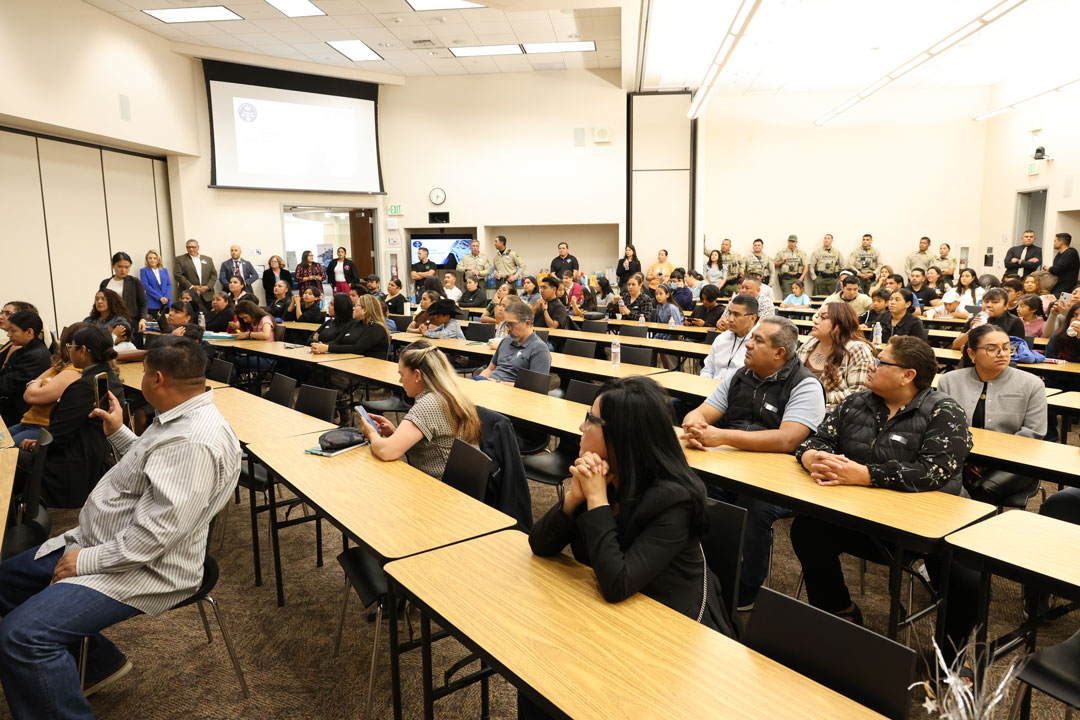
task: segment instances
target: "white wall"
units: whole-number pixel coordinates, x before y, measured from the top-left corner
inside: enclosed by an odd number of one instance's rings
[[[517,251],[526,266],[526,274],[534,276],[543,271],[550,271],[550,263],[558,254],[558,242],[566,242],[572,255],[576,257],[583,272],[592,273],[614,266],[620,254],[619,235],[620,226],[615,223],[607,224],[577,225],[487,226],[485,242],[493,247],[495,237],[501,235],[507,238],[508,247]]]

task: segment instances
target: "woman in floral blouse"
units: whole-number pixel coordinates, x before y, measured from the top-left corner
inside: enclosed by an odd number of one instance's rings
[[[311,251],[305,251],[302,256],[302,261],[297,267],[294,274],[294,278],[298,285],[298,291],[302,294],[303,290],[309,287],[315,288],[319,290],[318,295],[321,295],[322,285],[326,282],[327,276],[324,267],[319,263],[314,261],[313,254]]]
[[[871,371],[874,355],[873,347],[864,337],[859,325],[858,319],[849,304],[842,302],[834,302],[826,304],[815,318],[810,339],[799,348],[798,355],[802,364],[820,380],[825,389],[826,411],[832,411],[848,396],[865,389]]]

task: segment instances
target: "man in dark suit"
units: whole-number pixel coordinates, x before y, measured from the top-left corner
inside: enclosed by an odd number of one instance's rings
[[[1041,265],[1042,255],[1042,248],[1034,244],[1036,237],[1033,230],[1025,230],[1022,235],[1021,244],[1008,250],[1005,259],[1005,271],[1010,272],[1017,272],[1021,277],[1038,270]]]
[[[191,290],[197,303],[201,304],[200,309],[208,308],[213,295],[213,288],[217,280],[217,273],[211,258],[199,255],[199,242],[194,239],[189,239],[186,244],[186,254],[179,256],[176,260],[175,274],[179,291]]]
[[[1071,248],[1071,234],[1062,232],[1055,235],[1054,247],[1057,252],[1052,265],[1044,268],[1057,278],[1057,282],[1053,290],[1053,295],[1060,297],[1061,293],[1071,293],[1078,283],[1078,273],[1080,273],[1080,256],[1076,249]]]
[[[220,267],[218,278],[223,290],[228,290],[228,284],[232,277],[237,276],[243,281],[247,290],[254,293],[255,284],[260,278],[252,263],[241,257],[241,249],[239,245],[233,244],[230,248],[230,259],[223,261]]]

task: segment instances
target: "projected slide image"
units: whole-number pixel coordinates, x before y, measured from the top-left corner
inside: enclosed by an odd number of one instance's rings
[[[353,131],[357,123],[352,109],[285,102],[233,96],[233,106],[238,168],[241,172],[296,177],[316,175],[347,179],[356,173],[357,139]],[[335,138],[332,145],[326,143],[326,138]]]

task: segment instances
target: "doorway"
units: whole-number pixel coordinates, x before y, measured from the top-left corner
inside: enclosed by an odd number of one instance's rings
[[[361,278],[376,273],[374,230],[375,208],[316,207],[310,206],[284,206],[282,210],[286,265],[290,269],[297,267],[305,251],[310,250],[315,254],[317,260],[325,266],[335,257],[337,247],[346,247]]]
[[[1017,193],[1016,219],[1013,236],[1013,244],[1018,244],[1022,233],[1027,230],[1033,230],[1036,235],[1036,244],[1045,248],[1046,244],[1044,235],[1046,216],[1047,188]]]

